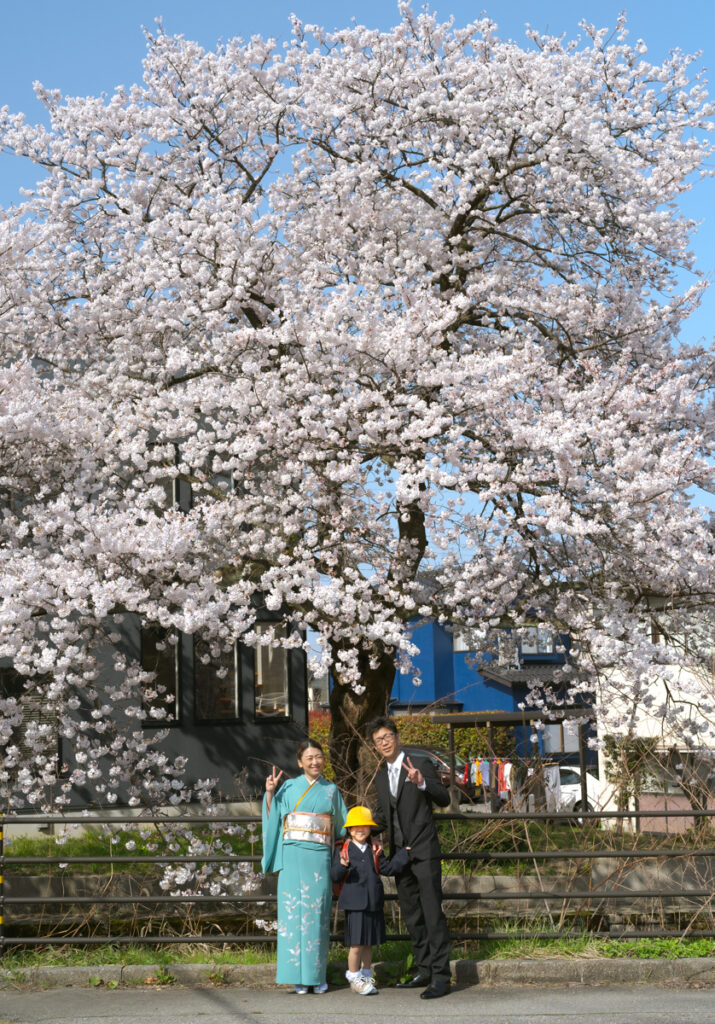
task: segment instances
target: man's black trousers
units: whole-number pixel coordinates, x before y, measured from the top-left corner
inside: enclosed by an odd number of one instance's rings
[[[416,969],[433,981],[450,981],[450,946],[448,925],[442,909],[441,866],[440,858],[419,861],[411,861],[403,871],[396,876],[396,887],[403,919],[411,939]]]

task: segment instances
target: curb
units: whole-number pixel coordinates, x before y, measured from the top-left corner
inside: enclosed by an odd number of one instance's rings
[[[643,984],[698,988],[715,987],[715,958],[702,957],[672,960],[580,959],[457,960],[452,962],[452,973],[457,985],[496,987],[575,985],[588,987]],[[250,965],[180,964],[115,965],[71,967],[40,967],[0,970],[0,989],[25,988],[44,989],[66,987],[160,987],[171,985],[190,987],[227,985],[258,990],[275,988],[275,964]]]
[[[622,959],[560,959],[556,958],[487,960],[483,961],[467,960],[452,961],[453,973],[457,984],[497,987],[538,985],[542,986],[565,985],[597,986],[646,984],[653,985],[675,985],[691,987],[715,987],[715,958],[695,958],[638,960]]]
[[[175,985],[187,987],[232,985],[238,987],[257,989],[275,988],[275,963],[251,965],[181,964],[101,965],[87,966],[18,968],[11,971],[0,969],[0,989],[25,988],[42,989],[72,987],[84,987],[88,988],[107,987],[108,983],[113,987],[149,987],[153,988]]]

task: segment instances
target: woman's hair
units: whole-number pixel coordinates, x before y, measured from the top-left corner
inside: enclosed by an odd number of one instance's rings
[[[308,748],[315,748],[324,754],[323,746],[317,741],[309,737],[300,743],[297,749],[297,758],[300,759]]]

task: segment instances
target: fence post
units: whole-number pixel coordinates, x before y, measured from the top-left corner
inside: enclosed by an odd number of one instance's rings
[[[4,852],[3,829],[3,815],[0,811],[0,964],[2,963],[4,942]]]
[[[581,807],[582,813],[586,813],[589,808],[587,782],[587,772],[586,749],[585,728],[584,724],[580,721],[578,728],[579,762],[580,768],[581,796]],[[588,824],[587,819],[583,817],[582,821],[584,825]]]

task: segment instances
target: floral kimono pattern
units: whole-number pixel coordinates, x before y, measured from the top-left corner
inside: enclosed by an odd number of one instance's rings
[[[284,782],[275,795],[267,815],[265,797],[263,805],[263,853],[262,868],[264,872],[278,872],[277,911],[278,929],[276,982],[280,984],[315,986],[326,982],[332,890],[331,873],[332,847],[315,842],[295,841],[283,838],[283,819],[293,811],[300,798],[300,812],[331,814],[333,818],[333,838],[342,834],[347,809],[336,786],[320,777],[311,787],[304,776]]]

